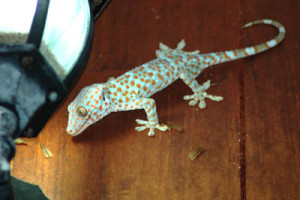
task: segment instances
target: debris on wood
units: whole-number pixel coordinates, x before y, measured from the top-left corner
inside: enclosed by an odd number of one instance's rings
[[[49,158],[53,157],[53,155],[50,150],[48,150],[45,146],[41,144],[42,152],[45,158]]]
[[[168,123],[164,123],[166,124],[162,124],[168,127],[168,131],[174,130],[178,132],[182,132],[183,128],[181,126]]]
[[[188,157],[192,160],[194,160],[200,155],[203,153],[203,147],[198,147],[198,148],[189,153]]]
[[[18,138],[14,140],[15,144],[20,145],[27,145],[27,143],[23,140],[24,139]]]

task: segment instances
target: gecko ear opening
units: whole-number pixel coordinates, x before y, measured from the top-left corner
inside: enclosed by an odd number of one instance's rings
[[[102,93],[102,97],[101,95],[103,101],[107,101],[106,100],[104,93]]]

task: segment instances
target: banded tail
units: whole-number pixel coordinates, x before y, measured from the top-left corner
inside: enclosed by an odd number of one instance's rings
[[[275,26],[279,31],[279,34],[274,38],[266,42],[257,45],[239,49],[226,51],[212,53],[204,54],[201,55],[204,59],[208,66],[225,62],[242,58],[254,55],[260,53],[269,49],[275,46],[281,42],[284,39],[285,35],[285,29],[283,25],[276,21],[269,19],[260,19],[262,20],[258,20],[251,22],[250,22],[241,27],[243,28],[241,29],[245,28],[258,24],[267,24]]]

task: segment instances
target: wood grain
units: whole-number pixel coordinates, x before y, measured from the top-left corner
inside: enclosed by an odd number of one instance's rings
[[[259,1],[255,2],[251,1],[244,4],[241,8],[247,15],[243,15],[243,20],[250,20],[256,17],[259,13],[264,12],[264,17],[269,18],[275,18],[285,25],[287,32],[285,40],[276,48],[254,58],[250,58],[244,61],[245,107],[246,158],[246,169],[247,195],[248,199],[272,199],[276,200],[287,199],[298,199],[300,195],[300,161],[299,157],[300,153],[300,86],[300,62],[299,58],[300,42],[299,37],[294,33],[299,32],[299,4],[294,1]],[[275,30],[267,28],[254,27],[245,34],[247,39],[241,39],[245,43],[258,41],[276,34]]]
[[[296,33],[299,29],[299,5],[296,1],[270,0],[263,1],[213,0],[190,1],[170,0],[160,0],[128,1],[112,1],[95,24],[95,33],[92,51],[86,69],[76,86],[63,104],[57,111],[37,138],[27,139],[28,146],[17,146],[17,153],[12,165],[12,174],[18,178],[40,185],[42,189],[51,200],[96,199],[176,199],[198,200],[203,199],[295,199],[299,194],[300,161],[299,110],[299,39]],[[241,31],[240,27],[244,22],[266,17],[273,18],[283,23],[287,28],[287,38],[277,47],[263,54],[254,57],[219,65],[204,71],[198,79],[200,83],[210,79],[212,83],[209,93],[224,96],[224,102],[207,101],[207,109],[203,110],[188,106],[188,102],[182,99],[183,95],[191,94],[190,89],[179,80],[153,97],[156,101],[160,122],[167,122],[184,127],[183,133],[157,131],[154,138],[149,138],[146,132],[138,132],[134,130],[136,118],[146,118],[143,110],[136,111],[113,113],[89,128],[80,136],[73,138],[67,135],[65,131],[67,120],[67,106],[80,90],[84,86],[97,82],[104,82],[111,76],[115,77],[154,58],[160,41],[174,48],[183,37],[187,44],[186,50],[199,50],[203,52],[221,51],[256,44],[276,36],[276,31],[269,27],[258,26]],[[206,149],[202,155],[193,161],[188,158],[188,153],[201,145]],[[41,153],[40,144],[44,145],[54,154],[53,158],[45,159]],[[245,171],[240,174],[240,156],[242,152],[245,156]],[[242,138],[245,145],[245,152],[240,151],[240,142]]]

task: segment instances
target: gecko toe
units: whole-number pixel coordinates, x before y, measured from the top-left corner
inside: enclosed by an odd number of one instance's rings
[[[154,136],[155,135],[153,127],[152,129],[151,127],[148,133],[148,136]]]
[[[206,108],[206,104],[204,99],[201,99],[199,103],[199,108],[201,109],[205,109]]]
[[[136,118],[136,122],[137,124],[146,125],[148,124],[148,121],[137,119]]]
[[[157,128],[158,129],[161,131],[165,131],[169,130],[169,127],[165,125],[158,125]]]
[[[147,126],[137,126],[139,127],[135,127],[135,130],[140,132],[141,131],[142,131],[148,128]]]
[[[192,99],[194,100],[189,101],[189,105],[191,106],[195,106],[197,104],[198,100],[196,99]]]

